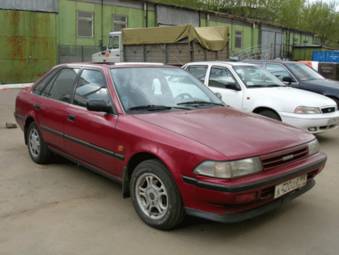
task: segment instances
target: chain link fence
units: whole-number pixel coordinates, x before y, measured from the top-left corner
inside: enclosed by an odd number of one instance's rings
[[[102,49],[98,46],[85,46],[65,45],[61,45],[59,46],[58,55],[58,63],[62,63],[81,62],[90,62],[92,58],[92,54],[93,54],[100,51]]]

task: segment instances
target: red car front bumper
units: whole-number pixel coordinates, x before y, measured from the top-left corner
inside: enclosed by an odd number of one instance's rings
[[[241,221],[255,217],[277,208],[286,202],[299,196],[312,188],[315,184],[314,178],[324,167],[326,160],[326,154],[319,153],[307,159],[284,167],[285,169],[281,171],[272,171],[275,173],[262,178],[256,178],[255,181],[248,181],[244,182],[241,178],[232,182],[232,184],[224,184],[216,183],[204,181],[189,177],[182,177],[185,183],[190,186],[189,202],[185,208],[187,214],[216,221],[232,223]],[[276,185],[297,177],[307,175],[307,184],[301,188],[292,191],[279,198],[274,199],[274,190]]]

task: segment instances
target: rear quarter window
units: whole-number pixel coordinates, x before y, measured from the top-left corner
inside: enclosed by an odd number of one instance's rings
[[[205,78],[207,70],[208,67],[206,66],[201,65],[197,66],[188,66],[186,69],[189,73],[199,80],[203,82]]]
[[[58,71],[59,71],[58,69],[54,69],[47,74],[41,79],[33,86],[33,93],[39,95],[41,95],[43,91],[51,80],[53,80],[53,79]]]

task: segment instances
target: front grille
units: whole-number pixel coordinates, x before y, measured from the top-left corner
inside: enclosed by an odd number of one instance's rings
[[[308,148],[306,145],[302,145],[295,148],[271,154],[262,156],[261,159],[263,167],[264,170],[273,169],[271,168],[277,167],[284,164],[292,162],[296,160],[301,159],[307,156],[308,154]]]
[[[322,108],[321,110],[323,114],[335,112],[335,107],[329,107],[325,108]]]

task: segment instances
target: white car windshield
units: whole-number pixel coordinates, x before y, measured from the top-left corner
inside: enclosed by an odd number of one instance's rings
[[[285,86],[280,80],[269,72],[259,67],[250,65],[238,65],[240,66],[235,66],[233,67],[236,72],[245,85],[249,88],[253,88],[272,87],[276,87]]]
[[[124,67],[111,69],[111,74],[121,102],[126,112],[137,111],[158,111],[187,109],[191,109],[203,107],[207,107],[224,106],[223,102],[206,87],[195,78],[185,71],[179,68],[163,67]]]
[[[321,80],[326,79],[310,67],[302,63],[287,63],[286,65],[295,76],[302,81],[317,80]]]

